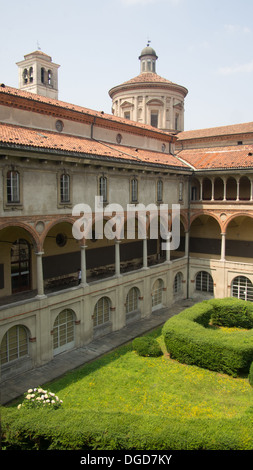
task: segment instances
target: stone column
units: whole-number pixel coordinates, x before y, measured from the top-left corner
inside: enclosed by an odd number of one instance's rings
[[[202,201],[203,197],[203,179],[201,179],[200,182],[200,193],[199,200]]]
[[[221,261],[225,261],[225,249],[226,235],[225,233],[221,233]]]
[[[145,237],[143,240],[143,269],[148,269],[148,265],[147,248],[147,240]]]
[[[239,201],[239,194],[240,184],[240,180],[238,177],[237,182],[237,194],[236,201]]]
[[[45,253],[43,252],[37,252],[36,255],[36,260],[37,278],[37,298],[42,298],[46,297],[44,293],[44,283],[43,272],[42,255]]]
[[[212,186],[211,201],[214,201],[214,180],[212,177],[211,182]]]
[[[116,277],[119,277],[120,275],[120,240],[115,239],[115,273]]]
[[[87,281],[86,264],[86,250],[87,246],[82,244],[81,247],[81,284],[79,284],[83,287],[87,285]]]
[[[185,256],[188,257],[189,253],[189,231],[187,232],[185,232]]]
[[[226,201],[226,180],[224,177],[223,182],[224,186],[223,191],[223,201]]]
[[[170,244],[171,234],[167,235],[167,237],[165,241],[164,239],[161,243],[166,245],[166,259],[165,263],[169,264],[171,262],[170,259]]]

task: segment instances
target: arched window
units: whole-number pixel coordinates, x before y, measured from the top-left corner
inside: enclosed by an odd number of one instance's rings
[[[110,314],[111,302],[109,298],[107,297],[101,297],[96,304],[94,309],[93,320],[94,327],[98,326],[110,321]]]
[[[48,84],[51,85],[52,85],[52,71],[50,70],[48,70]]]
[[[28,83],[28,70],[25,68],[23,71],[23,83],[26,84]]]
[[[7,172],[7,203],[18,203],[20,200],[20,186],[19,181],[20,183],[19,173],[16,171],[12,170]]]
[[[212,183],[210,179],[208,178],[204,178],[203,181],[203,186],[202,184],[203,190],[203,200],[211,200],[212,196]]]
[[[11,276],[12,292],[14,293],[24,291],[30,289],[30,267],[31,263],[30,256],[30,246],[28,242],[24,239],[17,239],[13,244],[11,248]]]
[[[29,70],[29,82],[32,83],[33,81],[33,67],[30,67]]]
[[[64,173],[64,174],[61,175],[60,180],[60,199],[62,203],[65,202],[69,202],[70,200],[70,177],[69,175]]]
[[[99,179],[99,193],[101,200],[103,197],[103,201],[107,201],[107,178],[103,176],[102,175]]]
[[[233,297],[244,300],[253,301],[253,285],[252,283],[247,277],[243,276],[238,276],[232,280],[231,293]]]
[[[152,290],[152,308],[157,308],[161,306],[162,306],[162,300],[163,286],[163,282],[161,279],[157,279],[154,284]]]
[[[176,294],[180,293],[182,290],[182,286],[183,276],[181,272],[178,272],[175,277],[174,279],[173,288],[173,293]]]
[[[45,81],[45,70],[42,66],[41,71],[41,83],[43,83],[44,85]]]
[[[126,313],[130,313],[138,310],[139,306],[139,289],[135,287],[132,287],[129,291],[126,300]]]
[[[131,180],[131,202],[137,202],[138,200],[138,180],[134,178],[134,179]]]
[[[208,272],[204,271],[201,271],[197,273],[196,280],[196,290],[199,291],[213,293],[213,281],[212,277]]]
[[[70,309],[64,309],[57,317],[54,323],[53,330],[53,342],[54,354],[59,354],[59,353],[74,347],[75,331],[75,316],[74,312]]]
[[[29,341],[27,329],[23,326],[17,325],[18,326],[11,327],[5,334],[1,343],[1,363],[2,365],[21,358],[28,355],[28,347]]]

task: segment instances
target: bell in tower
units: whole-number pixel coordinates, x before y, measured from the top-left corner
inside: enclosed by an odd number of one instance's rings
[[[59,65],[52,62],[52,58],[40,50],[24,55],[24,60],[16,63],[19,69],[19,89],[37,94],[54,99],[58,99],[58,71]]]

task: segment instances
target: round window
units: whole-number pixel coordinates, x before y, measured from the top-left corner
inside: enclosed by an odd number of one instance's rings
[[[56,129],[59,133],[60,132],[63,130],[63,126],[64,126],[62,121],[61,120],[57,120],[55,124]]]
[[[60,247],[62,247],[66,245],[67,241],[67,236],[65,234],[61,233],[60,233],[56,235],[56,244]]]

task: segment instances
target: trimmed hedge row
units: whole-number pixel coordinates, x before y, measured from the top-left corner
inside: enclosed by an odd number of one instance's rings
[[[251,363],[253,360],[253,330],[232,331],[228,332],[218,329],[208,327],[211,319],[216,319],[227,318],[237,317],[239,326],[241,318],[244,323],[245,317],[250,324],[253,317],[253,304],[239,299],[231,298],[224,299],[213,299],[196,304],[168,320],[163,327],[163,331],[164,341],[168,352],[171,358],[183,363],[190,364],[235,376],[248,374]]]
[[[2,449],[12,450],[126,450],[253,450],[253,412],[250,407],[246,414],[237,418],[226,418],[211,420],[207,418],[174,418],[159,416],[133,415],[129,413],[112,413],[76,410],[68,410],[60,409],[56,411],[30,409],[11,413],[3,409],[2,418]]]

